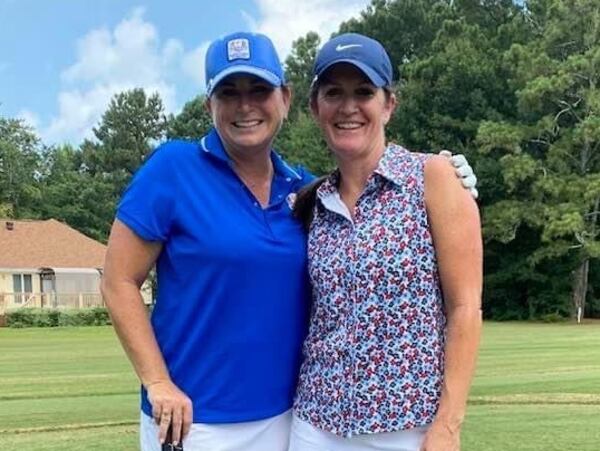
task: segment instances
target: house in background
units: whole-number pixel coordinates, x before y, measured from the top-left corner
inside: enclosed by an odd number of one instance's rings
[[[100,294],[99,287],[106,250],[106,246],[86,236],[67,225],[55,220],[20,220],[2,219],[0,223],[0,314],[9,309],[24,307],[57,308],[84,308],[104,305]],[[149,284],[145,284],[141,292],[146,303],[151,303],[151,293]]]

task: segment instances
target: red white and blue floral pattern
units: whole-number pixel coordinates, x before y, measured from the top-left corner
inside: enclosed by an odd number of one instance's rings
[[[322,184],[317,193],[318,198],[308,240],[309,269],[313,290],[313,307],[309,334],[304,345],[304,357],[294,409],[298,417],[317,427],[344,436],[402,430],[431,423],[438,408],[443,374],[445,327],[446,323],[435,254],[424,201],[424,164],[429,155],[412,153],[397,145],[389,145],[357,202],[353,220],[326,208],[323,203],[327,197],[336,195],[339,176],[336,172]]]

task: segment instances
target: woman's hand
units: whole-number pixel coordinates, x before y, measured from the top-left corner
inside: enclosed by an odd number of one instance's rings
[[[455,173],[461,182],[462,186],[469,191],[474,199],[478,199],[478,191],[476,187],[477,183],[477,178],[473,170],[465,156],[461,154],[454,155],[450,150],[443,150],[438,153],[449,160],[455,169]]]
[[[169,426],[173,427],[171,439],[173,444],[179,444],[188,433],[191,427],[193,419],[193,407],[190,398],[184,393],[171,381],[159,381],[149,384],[146,388],[148,394],[148,398],[152,406],[152,415],[156,423],[159,427],[159,440],[162,445],[165,441]]]
[[[101,289],[106,304],[109,310],[114,327],[125,350],[133,365],[140,380],[147,390],[150,402],[153,407],[153,416],[160,428],[160,439],[162,444],[166,437],[168,426],[172,424],[172,440],[179,442],[189,431],[192,421],[192,405],[190,399],[172,382],[148,317],[147,311],[140,294],[140,288],[163,248],[161,242],[149,242],[136,235],[127,225],[116,219],[112,228],[107,250]]]
[[[429,428],[422,445],[419,451],[460,451],[460,427],[452,427],[446,424],[444,424],[438,421],[434,421]]]

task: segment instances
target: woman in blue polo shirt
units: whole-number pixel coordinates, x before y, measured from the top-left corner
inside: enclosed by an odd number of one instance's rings
[[[142,451],[158,451],[170,425],[174,444],[184,439],[185,451],[281,451],[287,448],[292,403],[301,356],[301,345],[307,330],[310,295],[306,267],[306,237],[301,225],[291,215],[294,193],[314,178],[303,170],[289,167],[270,146],[290,108],[291,90],[286,86],[283,70],[271,41],[261,34],[236,33],[214,41],[206,54],[207,105],[215,127],[197,143],[172,140],[160,146],[137,172],[119,204],[108,245],[102,290],[120,339],[142,383],[141,444]],[[157,270],[158,294],[150,322],[139,294],[139,288],[154,264]]]
[[[206,55],[207,105],[216,126],[199,143],[171,141],[160,146],[138,171],[120,202],[109,242],[102,290],[119,336],[142,383],[142,450],[160,449],[154,422],[160,425],[160,441],[164,440],[168,424],[173,424],[173,441],[178,442],[187,434],[186,449],[260,450],[286,448],[290,409],[299,367],[301,344],[307,328],[309,292],[306,270],[305,235],[300,224],[290,215],[290,195],[313,178],[304,171],[291,168],[272,149],[272,142],[288,112],[291,96],[276,52],[269,38],[259,34],[237,33],[213,42]],[[150,323],[137,291],[153,264],[157,264],[158,294]]]

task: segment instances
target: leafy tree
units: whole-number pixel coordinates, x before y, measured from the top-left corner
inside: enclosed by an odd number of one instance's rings
[[[6,203],[0,203],[0,218],[12,218],[13,216],[13,212],[12,207],[10,204]]]
[[[112,99],[98,126],[93,129],[97,142],[86,141],[82,147],[84,154],[85,162],[92,173],[100,172],[113,173],[123,172],[127,175],[133,174],[153,148],[154,144],[164,138],[167,126],[167,122],[162,101],[158,93],[147,96],[143,89],[139,88],[117,94]]]
[[[114,96],[100,122],[94,130],[97,141],[86,140],[81,146],[82,158],[82,169],[88,176],[90,191],[85,191],[82,208],[93,208],[95,212],[82,220],[93,235],[102,239],[108,235],[116,204],[132,175],[150,153],[155,144],[164,138],[168,126],[161,97],[156,93],[148,97],[142,89],[133,89]]]
[[[276,146],[284,157],[291,163],[303,165],[309,170],[316,175],[322,175],[328,173],[334,168],[334,164],[325,142],[318,127],[309,113],[303,111],[299,111],[294,120],[287,124],[285,129],[281,132],[276,142]]]
[[[491,238],[510,243],[517,229],[526,226],[539,231],[540,244],[527,259],[531,265],[568,260],[572,261],[571,313],[575,315],[584,313],[588,288],[590,260],[600,256],[600,243],[598,239],[598,220],[600,201],[600,92],[600,9],[594,0],[554,0],[531,3],[532,21],[538,26],[539,38],[527,44],[516,44],[504,55],[513,72],[512,81],[518,97],[518,116],[512,121],[492,121],[481,124],[478,137],[482,152],[498,154],[508,198],[494,203],[487,210],[488,221],[485,232]]]
[[[292,51],[285,61],[287,81],[291,84],[294,96],[288,119],[285,123],[276,140],[275,146],[289,162],[303,165],[313,173],[319,175],[325,174],[333,169],[333,161],[319,130],[310,112],[308,99],[312,80],[310,76],[320,39],[316,33],[311,32],[304,36],[294,41]]]
[[[44,155],[44,176],[42,182],[42,197],[39,210],[42,217],[52,218],[65,222],[88,236],[105,242],[112,217],[114,213],[114,185],[99,175],[93,175],[85,171],[82,161],[82,155],[80,151],[69,146],[63,146],[47,149]]]
[[[181,139],[198,140],[209,131],[212,126],[212,119],[205,106],[205,96],[200,95],[185,104],[181,112],[176,116],[170,115],[168,121],[166,134],[168,139]]]
[[[395,70],[396,79],[399,78],[399,67],[427,54],[431,43],[434,39],[443,20],[451,16],[451,2],[435,0],[397,0],[393,1],[379,0],[373,0],[360,17],[351,19],[340,25],[339,33],[354,32],[364,34],[380,41],[389,53]]]
[[[35,204],[39,198],[40,192],[37,179],[40,159],[40,140],[31,128],[22,121],[17,119],[0,118],[0,206],[4,214],[17,218],[24,217],[35,217]]]
[[[308,101],[312,79],[311,74],[318,48],[320,44],[320,39],[317,33],[313,32],[309,32],[303,37],[299,38],[293,42],[291,54],[286,58],[285,65],[285,69],[287,80],[293,90],[293,95],[290,117],[294,120],[300,112],[307,113],[309,109],[308,106]]]

